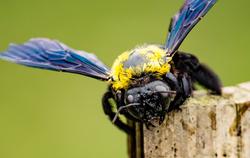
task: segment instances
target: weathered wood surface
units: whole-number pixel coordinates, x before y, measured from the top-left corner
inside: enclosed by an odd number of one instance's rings
[[[182,106],[181,111],[174,111],[168,114],[165,121],[161,126],[148,130],[144,126],[143,133],[143,140],[144,156],[148,158],[222,158],[228,157],[229,158],[250,158],[250,82],[231,87],[227,87],[223,89],[223,96],[217,96],[211,95],[204,91],[199,91],[195,92],[194,97],[191,98]]]

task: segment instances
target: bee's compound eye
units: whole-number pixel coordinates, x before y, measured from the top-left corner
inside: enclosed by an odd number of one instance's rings
[[[134,101],[134,97],[132,95],[128,95],[127,99],[129,103],[132,103]]]
[[[164,97],[168,97],[169,95],[170,94],[166,93],[168,90],[166,87],[158,85],[158,86],[155,87],[156,92],[158,92]]]
[[[161,92],[167,91],[166,87],[160,86],[156,86],[155,89],[156,91]]]

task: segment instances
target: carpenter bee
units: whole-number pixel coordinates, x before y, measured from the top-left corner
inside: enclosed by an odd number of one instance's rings
[[[212,7],[216,2],[216,0],[186,0],[180,10],[171,20],[166,44],[161,45],[151,44],[142,45],[121,54],[115,61],[111,69],[106,66],[94,55],[86,52],[73,49],[58,41],[44,38],[38,38],[32,39],[22,45],[10,44],[9,48],[4,52],[0,54],[0,58],[12,62],[23,65],[32,67],[74,73],[79,74],[107,82],[108,84],[108,91],[103,95],[102,104],[105,113],[116,126],[127,133],[131,133],[132,127],[122,120],[120,116],[124,116],[129,120],[143,123],[148,127],[153,125],[152,120],[158,120],[160,125],[166,114],[172,110],[178,109],[191,94],[194,88],[194,83],[198,83],[208,89],[215,94],[221,95],[221,82],[215,73],[197,59],[194,55],[177,50],[185,38],[192,29]],[[110,102],[110,98],[116,102],[115,109]]]

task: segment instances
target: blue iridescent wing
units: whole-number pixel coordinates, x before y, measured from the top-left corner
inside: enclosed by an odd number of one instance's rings
[[[168,55],[171,56],[175,53],[185,38],[192,29],[206,14],[216,2],[216,0],[185,0],[184,4],[178,13],[172,18],[169,30],[169,32],[166,44],[167,52]]]
[[[9,48],[4,52],[0,54],[0,59],[2,59],[19,64],[32,67],[51,70],[67,72],[79,74],[102,80],[108,80],[110,76],[110,69],[106,66],[94,55],[83,51],[75,50],[58,41],[44,38],[36,38],[32,39],[25,43],[20,45],[10,44]]]

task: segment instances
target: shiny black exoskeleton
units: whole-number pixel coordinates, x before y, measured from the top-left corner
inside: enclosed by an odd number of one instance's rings
[[[205,65],[199,62],[199,61],[194,55],[187,53],[181,52],[177,52],[174,57],[171,66],[171,72],[167,73],[166,75],[159,79],[151,78],[150,75],[139,78],[135,81],[135,85],[126,91],[119,91],[117,92],[112,89],[112,87],[109,87],[107,92],[104,94],[102,102],[104,111],[114,123],[119,128],[127,133],[131,133],[134,129],[126,123],[119,117],[117,117],[117,112],[114,112],[111,105],[109,100],[112,99],[117,103],[118,113],[125,115],[127,119],[131,119],[133,121],[138,121],[146,124],[147,127],[154,126],[151,120],[158,119],[160,125],[165,117],[166,113],[179,108],[184,102],[187,98],[191,96],[192,92],[195,88],[195,83],[198,83],[208,89],[215,94],[221,94],[221,83],[217,75]],[[125,105],[131,105],[130,107]]]

